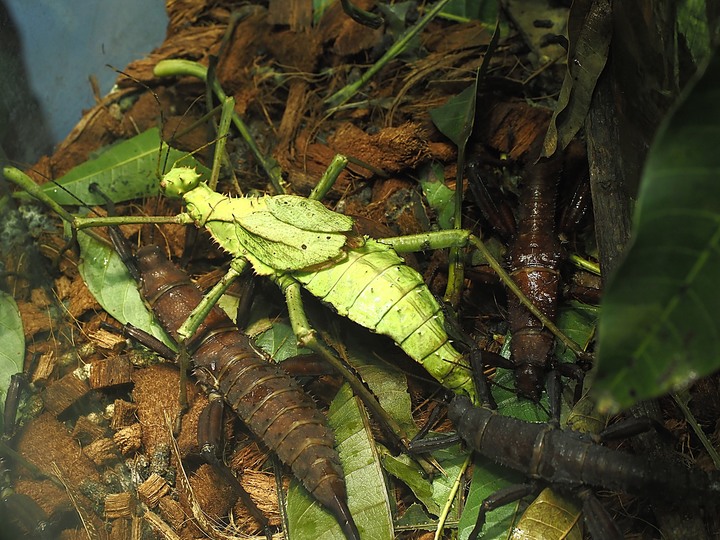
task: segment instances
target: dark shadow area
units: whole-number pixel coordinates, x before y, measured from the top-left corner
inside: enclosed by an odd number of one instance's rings
[[[34,95],[30,87],[24,62],[21,39],[11,15],[4,3],[0,1],[0,31],[2,35],[0,42],[0,72],[4,74],[0,79],[0,159],[7,159],[24,163],[33,163],[41,155],[50,153],[53,145],[51,135],[42,106]]]

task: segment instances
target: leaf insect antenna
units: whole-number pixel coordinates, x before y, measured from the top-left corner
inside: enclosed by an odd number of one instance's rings
[[[135,261],[135,257],[132,253],[127,241],[120,230],[118,226],[109,226],[108,230],[112,243],[120,258],[128,270],[135,281],[139,283],[140,277],[140,272]],[[89,191],[103,199],[107,205],[108,215],[112,216],[116,215],[115,205],[114,201],[101,190],[97,183],[94,182],[89,185]]]

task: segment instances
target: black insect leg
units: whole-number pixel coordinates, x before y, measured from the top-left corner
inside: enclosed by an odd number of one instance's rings
[[[466,165],[466,171],[468,178],[468,184],[476,203],[487,220],[500,236],[506,241],[510,239],[514,234],[517,226],[515,217],[509,205],[505,202],[505,198],[499,193],[491,193],[489,184],[483,177],[482,167],[479,162],[471,161]]]
[[[431,413],[427,421],[408,444],[408,451],[412,454],[420,454],[427,453],[454,445],[461,441],[460,437],[456,434],[452,434],[427,437],[427,433],[437,422],[439,418],[440,408],[436,407]]]
[[[660,437],[667,442],[673,442],[674,439],[672,435],[662,424],[655,420],[646,416],[634,417],[625,419],[614,424],[608,427],[597,435],[597,439],[599,443],[631,437],[652,431],[657,432]]]
[[[469,361],[473,371],[473,377],[479,404],[483,407],[490,409],[496,409],[497,405],[492,395],[489,382],[484,372],[484,354],[478,347],[474,347],[469,353]]]
[[[14,373],[11,377],[9,386],[7,392],[4,406],[3,425],[3,439],[9,439],[14,433],[18,409],[20,402],[20,397],[23,387],[28,383],[24,373]]]
[[[592,538],[596,540],[622,540],[626,537],[620,531],[612,518],[591,490],[586,488],[582,488],[575,493],[583,501],[583,511],[585,523]]]
[[[268,540],[272,540],[272,532],[268,520],[229,468],[220,457],[221,439],[223,424],[224,401],[222,396],[217,391],[211,391],[208,397],[209,402],[199,417],[197,438],[203,460],[215,467],[223,476],[233,488],[255,520],[261,525]]]
[[[521,499],[529,495],[537,495],[542,488],[534,482],[529,483],[512,485],[497,491],[485,499],[481,504],[476,524],[469,536],[469,540],[473,540],[477,539],[485,523],[487,513],[491,511]]]

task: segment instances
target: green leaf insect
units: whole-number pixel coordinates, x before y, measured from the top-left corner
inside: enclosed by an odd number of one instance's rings
[[[166,196],[183,198],[187,215],[199,227],[205,227],[222,248],[233,256],[248,260],[257,274],[276,278],[283,276],[299,283],[309,292],[335,309],[337,313],[373,331],[390,337],[412,358],[418,362],[446,388],[471,397],[475,395],[471,370],[465,358],[451,344],[446,331],[443,310],[418,273],[406,264],[391,246],[380,241],[353,233],[354,219],[327,209],[320,201],[289,195],[234,198],[225,196],[210,189],[193,169],[181,167],[172,170],[162,179],[161,188]]]

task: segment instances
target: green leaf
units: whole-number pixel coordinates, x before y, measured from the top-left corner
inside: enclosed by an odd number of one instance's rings
[[[266,326],[271,326],[253,338],[254,343],[273,358],[274,362],[281,362],[288,358],[311,353],[310,349],[298,347],[297,338],[290,325],[286,322],[274,321],[267,319],[254,321],[253,327]],[[248,327],[248,334],[252,336],[252,329]]]
[[[474,528],[478,517],[480,506],[485,499],[499,490],[508,486],[524,482],[525,478],[519,473],[500,466],[488,461],[481,464],[476,460],[469,492],[465,503],[465,507],[458,526],[458,536],[460,540],[466,540]],[[486,514],[486,520],[482,535],[483,540],[500,539],[507,538],[508,533],[517,517],[519,502],[506,505]]]
[[[455,144],[459,149],[463,149],[472,130],[475,112],[475,107],[478,81],[476,76],[475,82],[464,90],[459,94],[451,98],[443,105],[437,108],[430,110],[430,115],[433,122],[439,130]]]
[[[605,66],[612,36],[612,11],[609,0],[599,0],[591,3],[587,14],[578,9],[585,5],[581,3],[574,4],[570,12],[569,31],[570,49],[565,76],[556,107],[546,134],[543,150],[543,156],[552,156],[558,148],[562,151],[575,136],[585,122],[596,83]]]
[[[536,538],[541,538],[545,540],[583,540],[583,529],[580,509],[577,504],[572,498],[564,496],[547,487],[541,492],[533,503],[527,509],[512,531],[511,540],[526,540]]]
[[[443,167],[438,163],[432,163],[429,167],[425,168],[421,174],[420,183],[424,194],[429,204],[437,214],[438,218],[438,223],[441,229],[451,229],[453,226],[454,204],[454,197],[455,191],[447,187],[444,182],[444,174]]]
[[[617,410],[682,387],[720,368],[720,289],[717,285],[717,270],[720,266],[720,156],[716,148],[720,136],[720,56],[715,52],[702,78],[686,93],[682,102],[662,126],[649,154],[639,194],[630,249],[606,288],[601,309],[597,370],[593,388],[601,411]]]
[[[424,506],[427,511],[436,516],[440,515],[441,509],[440,504],[434,500],[432,483],[409,456],[403,454],[396,456],[391,455],[387,450],[380,448],[379,450],[381,454],[383,467],[387,472],[400,480],[408,486],[416,497]]]
[[[451,0],[443,10],[441,16],[458,20],[479,20],[489,25],[494,25],[497,18],[497,14],[499,6],[498,0]]]
[[[335,434],[336,444],[345,473],[350,511],[363,538],[390,539],[394,537],[388,493],[365,413],[358,405],[358,401],[346,383],[331,404],[328,421]],[[293,480],[287,498],[287,516],[289,524],[289,539],[345,540],[344,536],[334,518],[315,501],[297,481]]]
[[[12,297],[0,290],[0,342],[2,346],[0,350],[0,413],[4,412],[4,405],[12,374],[22,373],[25,351],[25,342],[22,323],[17,305]],[[0,414],[0,430],[2,426],[2,414]]]
[[[711,28],[708,19],[706,0],[682,0],[678,2],[677,11],[677,21],[678,33],[681,34],[685,41],[695,64],[700,63],[710,55],[712,43],[711,36],[715,28]]]
[[[594,335],[600,310],[599,306],[594,306],[575,301],[571,301],[567,306],[563,306],[560,310],[557,319],[557,326],[562,330],[564,334],[585,349],[590,342]],[[567,362],[574,362],[576,358],[573,352],[556,339],[555,356],[562,361]]]
[[[378,357],[377,350],[366,344],[369,343],[356,333],[350,333],[346,332],[343,338],[343,342],[346,346],[346,359],[378,399],[383,409],[405,430],[408,437],[414,436],[418,430],[412,415],[412,405],[405,373],[394,366]]]
[[[113,317],[122,324],[130,323],[139,328],[151,334],[162,341],[169,347],[175,349],[174,344],[162,328],[154,319],[140,295],[137,284],[114,249],[93,239],[85,233],[79,232],[78,237],[81,253],[81,259],[78,269],[89,290],[104,309]]]
[[[89,191],[89,186],[94,183],[98,184],[104,194],[116,203],[159,194],[158,157],[161,148],[158,128],[152,128],[130,139],[109,147],[98,156],[74,168],[57,181],[46,183],[42,188],[52,199],[62,205],[104,205],[106,200]],[[180,161],[182,165],[199,168],[202,173],[209,177],[207,169],[183,152],[168,147],[164,142],[162,146],[164,160],[165,153],[169,151],[168,164],[173,164]]]

